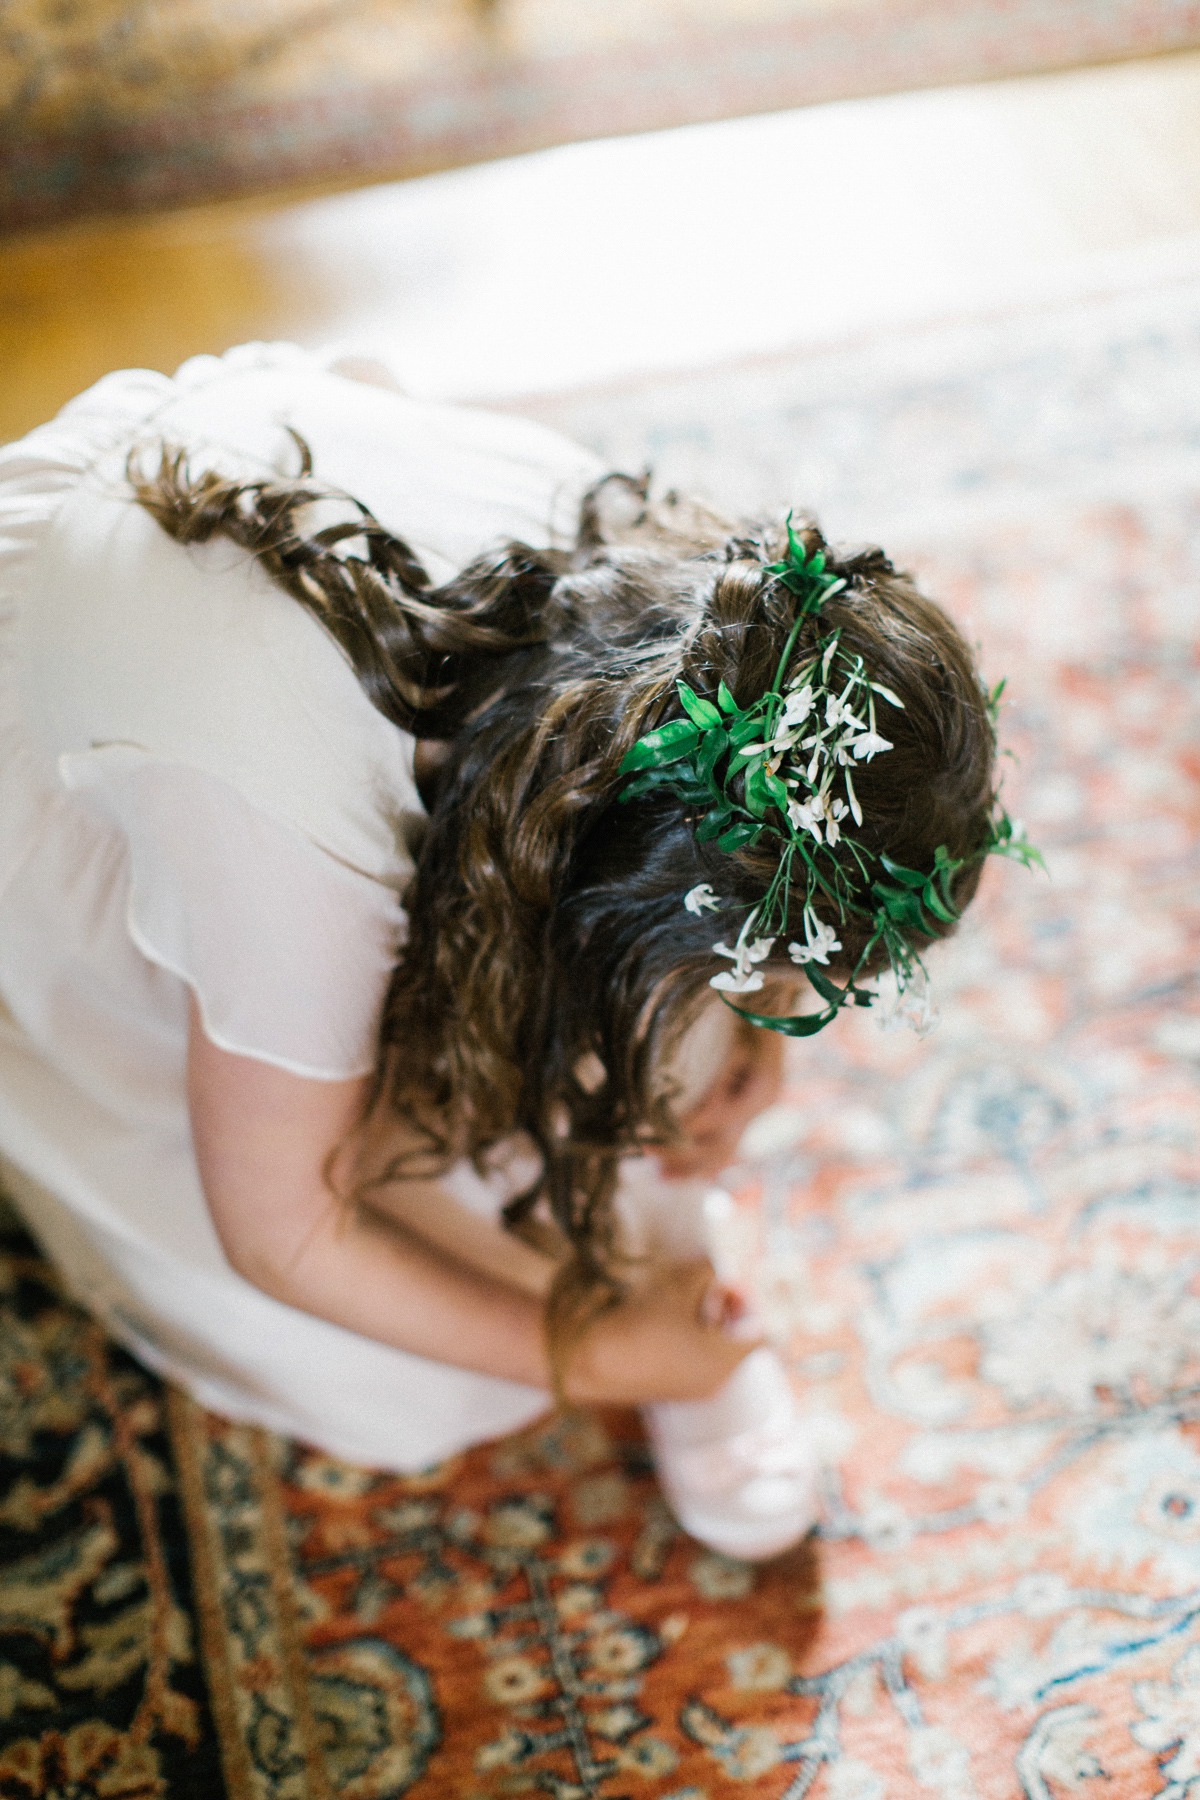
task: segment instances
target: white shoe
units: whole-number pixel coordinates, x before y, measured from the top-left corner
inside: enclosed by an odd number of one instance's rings
[[[663,1491],[683,1528],[708,1547],[739,1560],[765,1560],[800,1543],[816,1522],[816,1461],[804,1437],[803,1423],[781,1359],[774,1350],[762,1345],[751,1352],[714,1396],[700,1402],[659,1402],[642,1409]]]

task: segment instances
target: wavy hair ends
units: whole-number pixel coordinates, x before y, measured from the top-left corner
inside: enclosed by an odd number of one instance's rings
[[[189,470],[185,456],[166,449],[152,474],[129,470],[138,500],[182,544],[222,535],[240,545],[340,643],[373,706],[404,730],[446,746],[406,901],[411,927],[384,1006],[376,1102],[416,1128],[428,1151],[390,1166],[386,1178],[429,1172],[466,1153],[480,1161],[505,1138],[523,1132],[540,1152],[540,1175],[506,1210],[509,1226],[529,1234],[550,1223],[572,1251],[548,1305],[552,1339],[564,1343],[578,1319],[621,1289],[612,1204],[620,1155],[671,1135],[669,1054],[711,994],[713,921],[686,912],[682,896],[702,880],[736,908],[759,901],[775,866],[768,850],[726,854],[698,842],[682,802],[650,796],[623,805],[618,770],[626,751],[647,729],[682,715],[675,682],[714,696],[721,679],[743,706],[766,690],[796,617],[794,597],[765,571],[785,545],[782,525],[735,526],[691,502],[648,503],[646,480],[608,476],[583,499],[578,540],[570,550],[503,544],[437,587],[409,545],[354,500],[319,486],[304,444],[298,477],[247,482]],[[931,867],[938,844],[967,857],[982,843],[993,801],[993,733],[972,656],[952,622],[877,550],[838,555],[809,524],[802,536],[848,584],[821,616],[904,706],[879,701],[880,728],[895,748],[854,774],[865,822],[858,842],[911,868]],[[335,498],[349,515],[338,526],[306,531],[305,511]],[[835,919],[851,966],[870,928],[851,914]],[[977,865],[961,872],[956,900],[965,905],[979,876]],[[797,659],[813,646],[816,623],[802,627]]]

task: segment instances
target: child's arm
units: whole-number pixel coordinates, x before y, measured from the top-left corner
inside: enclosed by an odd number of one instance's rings
[[[541,1387],[549,1387],[540,1299],[512,1282],[483,1271],[368,1208],[350,1206],[330,1192],[324,1173],[329,1156],[356,1128],[368,1085],[366,1080],[326,1082],[295,1076],[263,1062],[218,1049],[203,1032],[193,1003],[189,1056],[189,1099],[198,1167],[219,1236],[234,1269],[276,1299],[367,1336],[423,1356]],[[752,1346],[731,1337],[705,1316],[712,1272],[706,1263],[678,1265],[591,1327],[572,1363],[567,1385],[573,1399],[624,1402],[704,1397],[718,1387]]]

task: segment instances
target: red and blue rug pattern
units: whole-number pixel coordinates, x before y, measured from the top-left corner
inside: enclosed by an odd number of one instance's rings
[[[5,1240],[0,1339],[0,1796],[5,1800],[389,1800],[546,1794],[570,1800],[1197,1800],[1200,1790],[1200,737],[1200,274],[1160,287],[539,406],[613,460],[727,499],[814,500],[834,537],[880,536],[980,641],[988,679],[1008,675],[1006,798],[1045,852],[1049,876],[995,865],[957,938],[931,955],[942,1023],[924,1042],[855,1018],[792,1052],[787,1096],[738,1181],[754,1224],[759,1288],[826,1466],[820,1530],[800,1552],[758,1569],[708,1553],[681,1533],[662,1502],[633,1416],[553,1420],[410,1480],[361,1469],[203,1414],[104,1342],[19,1235]]]

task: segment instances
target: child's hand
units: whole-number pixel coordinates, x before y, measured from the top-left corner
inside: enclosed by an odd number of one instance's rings
[[[738,1142],[750,1120],[778,1099],[783,1079],[783,1038],[776,1033],[753,1027],[741,1029],[732,1051],[715,1082],[680,1120],[681,1138],[658,1153],[662,1174],[669,1179],[716,1176],[734,1160]]]
[[[746,1307],[735,1291],[718,1282],[707,1259],[669,1265],[590,1324],[568,1355],[564,1387],[567,1398],[582,1404],[644,1404],[662,1400],[697,1400],[710,1397],[761,1339],[755,1333],[738,1331]]]

